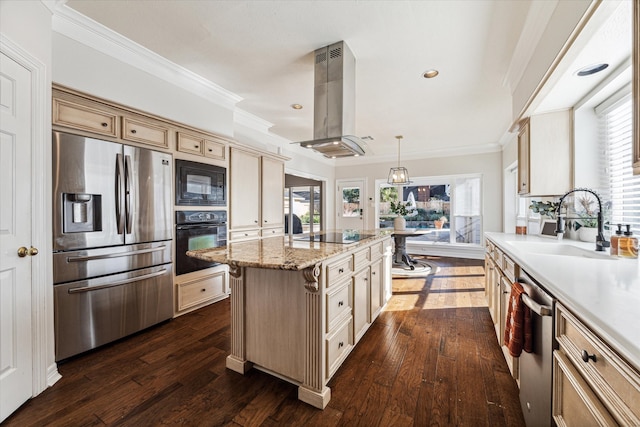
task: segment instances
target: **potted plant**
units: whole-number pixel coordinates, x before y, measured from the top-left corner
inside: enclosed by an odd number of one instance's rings
[[[394,230],[406,230],[406,219],[403,217],[409,214],[409,211],[405,203],[401,201],[396,201],[398,202],[392,200],[390,203],[390,210],[397,215],[394,221]]]
[[[442,229],[444,225],[448,220],[447,220],[446,216],[443,215],[438,218],[439,219],[434,220],[434,225],[436,229]]]
[[[580,227],[578,230],[578,236],[581,241],[588,242],[595,242],[597,235],[597,215],[591,206],[596,202],[588,197],[584,196],[579,198],[579,202],[582,207],[582,211],[578,213],[580,220]]]

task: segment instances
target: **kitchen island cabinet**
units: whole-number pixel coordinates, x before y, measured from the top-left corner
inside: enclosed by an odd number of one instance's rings
[[[391,237],[386,231],[366,231],[368,237],[352,244],[342,244],[295,240],[288,237],[274,237],[228,244],[226,248],[205,249],[187,252],[190,257],[229,264],[231,293],[231,353],[227,358],[227,368],[243,374],[254,367],[298,385],[298,399],[323,410],[332,396],[327,383],[378,315],[391,294]]]

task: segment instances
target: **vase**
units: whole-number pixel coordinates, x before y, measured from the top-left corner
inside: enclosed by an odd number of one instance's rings
[[[578,236],[580,240],[580,241],[587,242],[595,242],[596,240],[598,230],[599,229],[590,227],[586,227],[582,226],[578,231]]]
[[[398,217],[394,218],[394,230],[401,231],[406,229],[406,221],[404,217],[402,216],[396,216]]]

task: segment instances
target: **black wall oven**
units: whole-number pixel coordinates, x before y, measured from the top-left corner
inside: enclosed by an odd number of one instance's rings
[[[176,159],[176,189],[175,193],[176,201],[176,205],[187,206],[226,206],[226,168],[214,165],[178,159]]]
[[[186,251],[216,247],[226,246],[227,238],[227,215],[226,211],[176,211],[176,256],[175,265],[176,275],[184,274],[212,267],[220,264],[217,263],[211,263],[186,256]]]

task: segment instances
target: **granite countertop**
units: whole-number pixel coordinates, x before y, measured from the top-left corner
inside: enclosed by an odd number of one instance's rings
[[[186,252],[188,256],[210,262],[216,262],[226,264],[232,264],[242,267],[250,267],[289,270],[302,270],[335,255],[340,254],[385,238],[392,233],[393,229],[378,229],[374,230],[363,230],[359,233],[373,236],[354,243],[345,244],[298,240],[302,235],[271,237],[258,240],[231,243],[224,247],[195,250]],[[326,233],[341,232],[333,230]],[[325,233],[315,233],[314,235],[321,235]]]
[[[484,234],[559,301],[578,316],[581,320],[633,366],[640,371],[640,327],[638,327],[640,304],[640,264],[638,259],[627,259],[608,256],[604,254],[595,252],[595,243],[585,243],[566,239],[562,240],[536,236],[488,232]],[[548,245],[569,245],[588,251],[585,256],[552,255],[554,247]],[[546,250],[538,250],[543,246]]]

